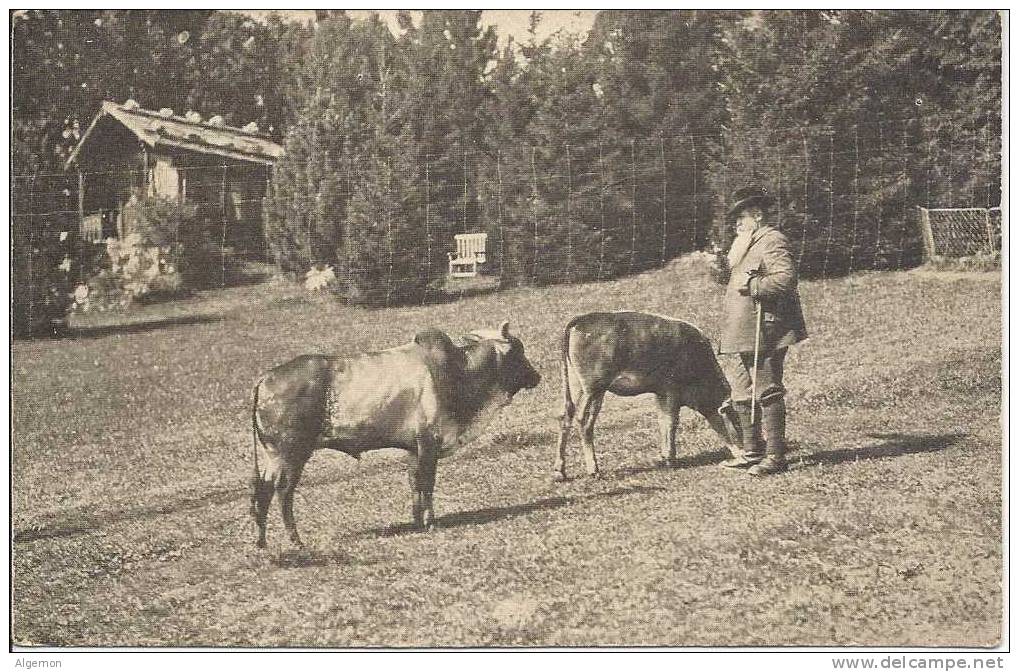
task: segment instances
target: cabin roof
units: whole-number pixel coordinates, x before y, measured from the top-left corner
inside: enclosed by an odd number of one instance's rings
[[[284,148],[265,135],[257,132],[224,125],[214,125],[207,121],[194,121],[175,115],[168,111],[160,112],[141,109],[134,105],[104,101],[100,112],[94,119],[66,162],[65,170],[78,162],[83,148],[94,139],[102,122],[112,120],[126,128],[144,144],[154,149],[175,149],[270,165],[283,156]]]

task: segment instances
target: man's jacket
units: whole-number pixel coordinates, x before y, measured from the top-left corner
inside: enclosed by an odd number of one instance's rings
[[[786,237],[778,230],[767,226],[763,226],[754,231],[746,251],[732,266],[723,304],[723,314],[719,353],[754,352],[755,342],[756,301],[760,302],[763,312],[761,339],[761,352],[768,352],[789,346],[805,339],[807,334],[797,287],[797,271]],[[740,287],[749,287],[749,295],[740,294]]]

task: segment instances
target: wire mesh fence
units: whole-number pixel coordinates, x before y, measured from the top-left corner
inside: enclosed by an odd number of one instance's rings
[[[140,245],[165,249],[165,263],[198,287],[223,287],[236,280],[236,269],[249,261],[265,261],[297,274],[329,266],[339,293],[377,305],[427,301],[481,280],[500,287],[603,280],[657,268],[685,252],[725,247],[732,232],[722,216],[731,189],[753,182],[767,186],[775,197],[774,222],[790,238],[802,273],[825,278],[861,270],[902,268],[920,263],[927,241],[917,208],[994,208],[1000,191],[999,134],[967,132],[967,137],[983,137],[988,146],[971,147],[945,141],[956,123],[944,117],[870,121],[849,128],[807,127],[769,130],[769,146],[757,139],[683,135],[509,147],[463,142],[440,153],[408,157],[392,151],[354,158],[342,169],[311,180],[312,166],[285,157],[274,169],[240,162],[173,165],[172,173],[129,165],[110,165],[73,174],[17,175],[11,178],[13,227],[16,251],[14,295],[30,313],[93,280],[110,262],[108,241],[139,235]],[[988,239],[985,210],[958,210],[933,230],[935,248],[953,253]],[[450,260],[456,257],[456,234],[487,233],[477,278],[450,276]],[[49,298],[39,288],[57,286]]]
[[[920,219],[924,236],[925,258],[929,259],[935,257],[961,257],[979,254],[993,254],[1001,249],[1001,212],[999,208],[945,208],[931,209],[920,207]]]

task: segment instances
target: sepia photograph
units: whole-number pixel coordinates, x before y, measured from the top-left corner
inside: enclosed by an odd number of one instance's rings
[[[984,9],[478,9],[9,9],[9,666],[59,668],[61,652],[434,650],[824,652],[819,668],[1001,668],[1007,645],[1007,313],[1008,10]]]

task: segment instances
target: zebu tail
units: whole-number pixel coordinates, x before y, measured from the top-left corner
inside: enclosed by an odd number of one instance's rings
[[[260,442],[264,444],[258,424],[257,412],[258,408],[259,391],[262,381],[260,380],[256,384],[253,391],[252,416],[253,455],[254,473],[254,478],[253,483],[257,485],[261,473],[258,466],[258,445]]]
[[[576,408],[571,394],[569,368],[570,364],[569,359],[570,335],[572,330],[578,318],[574,318],[567,325],[564,330],[562,339],[561,362],[561,367],[562,386],[564,398],[564,418],[572,420],[576,412]]]

